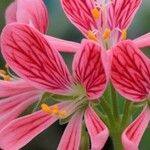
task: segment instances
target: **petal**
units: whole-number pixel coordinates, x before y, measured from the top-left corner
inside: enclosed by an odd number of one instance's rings
[[[69,122],[69,123],[66,128],[65,131],[66,132],[64,132],[58,147],[57,150],[79,150],[81,135],[82,121],[83,117],[83,113],[81,114],[82,113],[78,113],[76,114],[75,114]]]
[[[17,22],[16,15],[17,7],[16,2],[12,2],[8,7],[6,10],[5,14],[6,24],[14,22]]]
[[[80,44],[75,42],[69,41],[64,40],[60,39],[50,36],[45,36],[49,42],[50,43],[52,43],[59,51],[60,52],[69,52],[73,53],[79,50],[80,48]]]
[[[22,117],[19,118],[11,122],[4,128],[0,131],[0,146],[2,149],[9,150],[16,150],[20,149],[28,143],[35,137],[51,125],[59,118],[52,116],[42,111],[38,111],[38,112]],[[57,106],[61,107],[64,107],[64,103],[61,103]]]
[[[122,135],[122,140],[124,148],[126,150],[132,149],[133,150],[138,150],[138,146],[145,131],[148,126],[150,119],[150,111],[148,107],[145,107],[141,114],[137,117],[135,121],[128,126],[125,130]]]
[[[70,85],[70,74],[62,58],[58,52],[53,46],[54,45],[49,44],[42,34],[35,29],[27,25],[21,24],[17,24],[13,23],[15,24],[7,25],[3,31],[1,38],[2,44],[2,49],[3,55],[5,58],[10,67],[19,75],[24,79],[29,81],[33,85],[45,90],[56,93],[61,94],[68,92]]]
[[[108,128],[105,125],[97,115],[91,107],[89,107],[85,112],[85,117],[84,115],[86,125],[91,139],[91,149],[94,150],[101,150],[105,144],[109,136]]]
[[[11,4],[8,8],[6,12],[6,19],[7,23],[16,22],[16,21],[20,23],[31,24],[29,25],[33,26],[39,30],[40,32],[45,33],[47,29],[48,25],[48,14],[47,9],[43,1],[43,0],[17,0]],[[13,20],[12,18],[13,16]],[[14,19],[15,18],[17,19]]]
[[[0,102],[0,129],[1,129],[5,126],[11,121],[15,119],[17,117],[24,111],[25,111],[26,108],[36,101],[37,101],[40,96],[40,92],[38,91],[33,91],[24,93],[14,96],[8,97],[10,98],[2,99]]]
[[[134,40],[135,45],[139,48],[148,47],[150,46],[150,33],[148,33]]]
[[[28,84],[26,81],[19,79],[20,80],[6,81],[0,80],[0,98],[5,97],[16,95],[21,93],[30,91],[35,90],[35,88]]]
[[[131,23],[142,2],[142,0],[112,0],[112,2],[108,11],[108,23],[112,28],[117,27],[121,29],[127,29]]]
[[[77,81],[85,87],[89,99],[94,99],[100,97],[103,93],[106,87],[108,81],[109,75],[109,69],[110,67],[103,61],[107,62],[107,59],[106,52],[102,50],[100,46],[97,44],[91,41],[87,40],[83,40],[81,50],[77,52],[74,58],[73,65],[73,71],[74,77]]]
[[[113,52],[112,65],[112,71],[111,76],[112,74],[112,80],[113,84],[116,89],[120,94],[130,100],[136,101],[140,101],[145,99],[149,94],[150,88],[150,78],[149,59],[130,41],[125,41],[120,43],[111,51]]]
[[[93,6],[94,8],[92,0],[78,0],[74,1],[70,0],[61,0],[61,3],[64,10],[67,16],[74,25],[86,36],[87,35],[87,31],[92,30],[94,28],[96,28],[96,23],[93,17],[92,18],[92,14],[91,10],[93,9]]]

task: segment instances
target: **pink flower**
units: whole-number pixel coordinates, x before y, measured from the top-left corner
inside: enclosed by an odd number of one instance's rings
[[[127,150],[131,145],[132,149],[137,150],[138,146],[143,134],[147,127],[149,123],[150,119],[149,97],[150,89],[150,67],[149,69],[150,62],[149,58],[146,57],[141,51],[138,47],[148,46],[149,42],[148,43],[149,35],[149,34],[146,35],[134,41],[129,40],[121,42],[115,47],[111,51],[113,56],[112,59],[112,63],[111,74],[112,82],[116,90],[123,96],[129,100],[133,101],[134,102],[144,102],[145,106],[144,110],[143,111],[135,121],[129,125],[122,135],[122,139],[124,146],[124,148]]]
[[[34,87],[28,83],[24,80],[18,77],[15,77],[7,75],[5,71],[1,69],[0,72],[0,77],[4,78],[4,80],[9,80],[11,81],[6,81],[0,80],[0,85],[1,89],[0,93],[3,95],[0,95],[1,100],[0,104],[2,108],[0,112],[0,127],[1,129],[11,121],[16,118],[29,106],[36,101],[40,99],[43,92],[42,90],[39,90]],[[37,29],[41,32],[45,33],[47,29],[48,23],[48,15],[47,10],[42,0],[31,0],[33,1],[25,0],[16,0],[7,8],[6,13],[6,23],[18,22],[22,22],[22,23],[31,25]],[[54,42],[53,41],[54,45],[56,42],[61,48],[61,46],[65,48],[69,47],[70,48],[71,46],[67,44],[60,44],[64,42],[60,41],[58,42],[53,40]],[[50,39],[51,37],[46,36]],[[73,50],[73,45],[72,48]]]
[[[42,33],[46,34],[46,33],[48,26],[48,12],[43,0],[13,0],[15,1],[11,3],[6,10],[5,16],[7,24],[16,22],[19,23],[27,24],[33,27],[34,27]],[[45,35],[49,41],[50,42],[57,46],[57,48],[59,51],[74,52],[79,49],[79,44],[77,43],[59,39],[51,36]]]
[[[101,46],[105,49],[109,49],[119,41],[126,39],[127,34],[127,30],[133,19],[141,3],[141,0],[106,0],[108,1],[102,0],[78,0],[74,1],[70,0],[61,0],[64,11],[69,19],[84,35],[86,37],[89,39],[99,42]]]
[[[81,131],[83,119],[84,119],[91,139],[91,149],[96,150],[102,149],[108,137],[108,129],[96,114],[91,106],[91,102],[101,96],[106,88],[109,78],[109,65],[103,61],[107,61],[107,55],[97,43],[87,40],[83,40],[79,51],[75,54],[72,67],[72,75],[70,74],[64,61],[53,44],[50,44],[45,36],[36,30],[36,29],[24,24],[18,24],[14,23],[6,26],[2,33],[1,39],[2,43],[2,53],[7,62],[14,71],[21,77],[26,80],[34,86],[45,91],[55,94],[72,96],[72,99],[65,102],[64,101],[49,107],[45,104],[42,105],[42,110],[15,120],[9,123],[0,133],[0,147],[7,150],[14,150],[19,149],[25,145],[37,135],[49,126],[59,119],[66,118],[72,116],[59,144],[58,149],[60,150],[73,149],[78,150],[80,145]]]

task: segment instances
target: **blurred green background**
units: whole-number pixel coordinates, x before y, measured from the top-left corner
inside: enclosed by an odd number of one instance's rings
[[[68,20],[64,14],[61,8],[60,4],[60,0],[45,0],[49,13],[49,21],[50,19],[48,34],[59,38],[80,42],[83,37],[80,33]],[[55,150],[65,127],[65,124],[64,126],[60,126],[58,125],[60,124],[56,123],[48,129],[46,130],[38,136],[27,145],[21,150]],[[128,33],[128,37],[133,38],[135,38],[150,31],[150,0],[143,0],[143,3],[140,10],[138,12],[132,24],[129,29]],[[5,25],[4,20],[4,15],[5,9],[9,4],[12,0],[0,0],[0,32]],[[147,132],[145,133],[140,145],[140,150],[150,150],[150,129],[147,129]],[[105,150],[111,150],[111,142],[110,139],[107,145],[104,149]],[[2,57],[0,57],[0,66],[2,67],[4,64]],[[145,49],[144,52],[148,55],[150,55],[150,49]],[[71,56],[66,56],[67,60],[71,61],[70,60]]]

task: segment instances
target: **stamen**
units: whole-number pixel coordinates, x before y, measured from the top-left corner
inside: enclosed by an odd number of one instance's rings
[[[7,72],[5,70],[1,69],[0,70],[0,77],[7,81],[13,80],[12,79],[8,74],[7,76]]]
[[[127,30],[123,29],[125,30],[122,30],[121,34],[121,38],[122,40],[126,40],[127,38]]]
[[[46,104],[42,104],[41,107],[41,109],[45,112],[49,114],[53,113],[52,112],[48,105]]]
[[[105,40],[109,38],[110,38],[111,30],[107,28],[106,28],[102,36],[103,39]]]
[[[67,116],[67,112],[65,111],[60,111],[58,105],[53,105],[55,106],[50,107],[46,104],[42,104],[41,107],[42,111],[43,111],[51,115],[52,114],[58,116],[60,118],[65,118]]]
[[[92,40],[98,42],[98,39],[92,31],[90,31],[92,30],[88,31],[87,36],[89,40]]]
[[[101,14],[100,13],[100,9],[96,7],[94,8],[93,8],[91,12],[93,17],[94,17],[95,20],[99,19]]]

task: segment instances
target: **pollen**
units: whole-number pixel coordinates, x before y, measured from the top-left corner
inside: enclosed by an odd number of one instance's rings
[[[95,20],[99,19],[101,14],[100,15],[100,10],[99,9],[95,7],[96,8],[93,8],[91,12],[93,17],[94,17]]]
[[[53,113],[52,112],[50,108],[47,104],[42,104],[41,107],[41,109],[45,112],[49,114]]]
[[[7,72],[5,70],[1,69],[0,70],[0,77],[4,80],[8,81],[12,80],[11,76],[7,75]]]
[[[89,30],[91,31],[88,31],[87,36],[89,40],[92,40],[98,42],[98,38],[96,36],[93,32],[94,31]]]
[[[110,38],[111,30],[108,28],[106,28],[102,36],[103,39],[105,40],[109,38]]]
[[[55,106],[50,107],[46,104],[45,103],[41,105],[41,107],[42,111],[43,111],[51,115],[51,114],[54,115],[58,116],[60,118],[65,118],[67,116],[67,112],[65,111],[60,111],[58,105],[53,105]]]
[[[127,39],[127,30],[123,29],[125,30],[122,30],[121,35],[121,39],[123,40]]]

